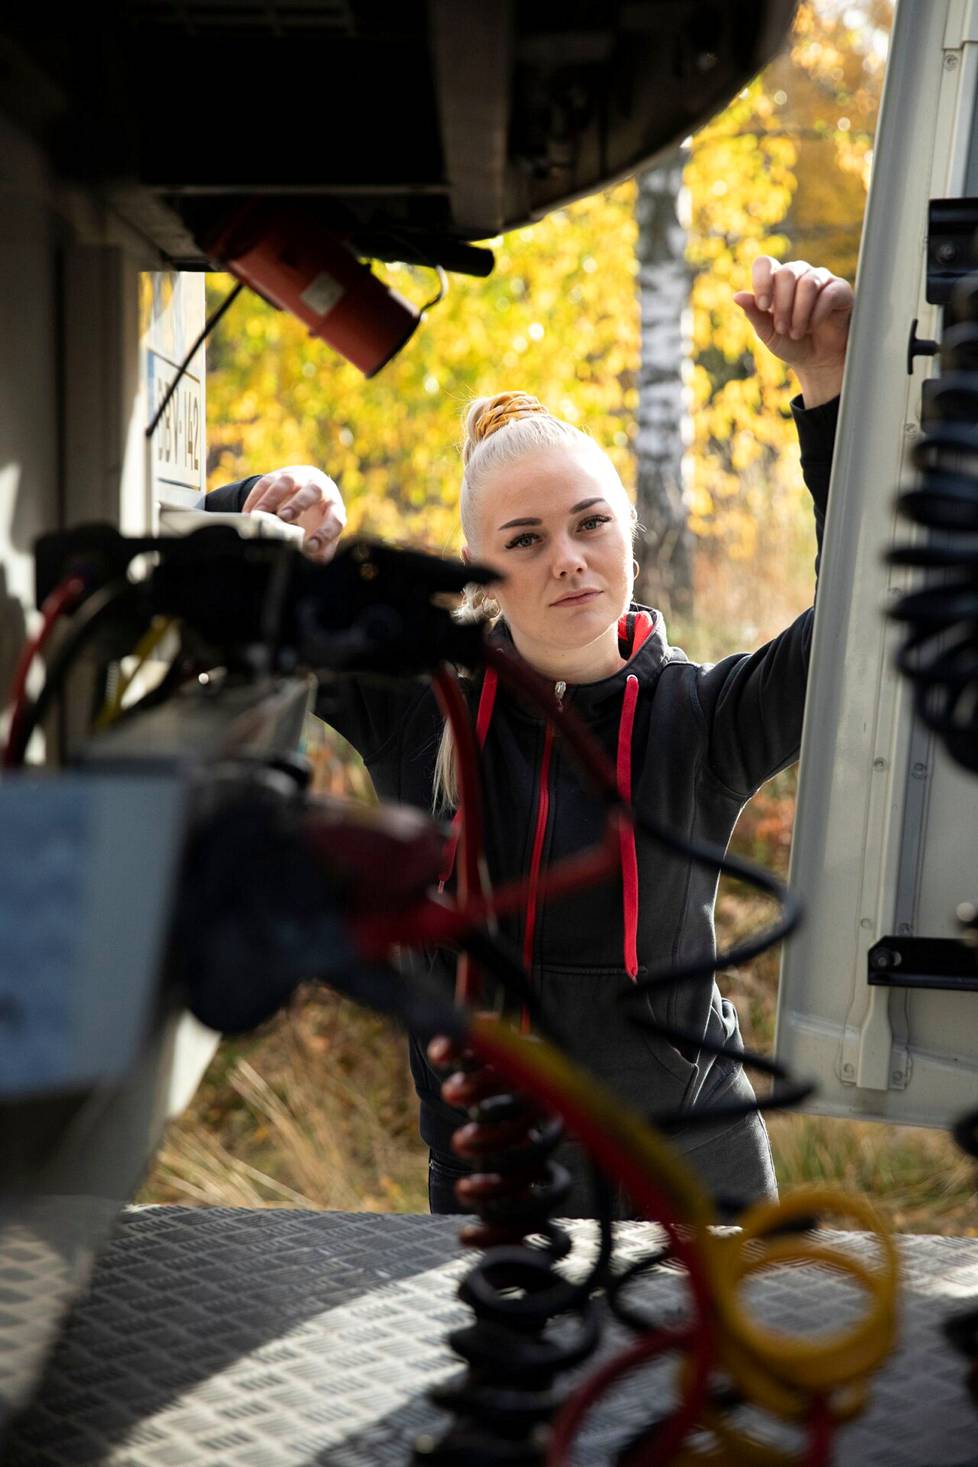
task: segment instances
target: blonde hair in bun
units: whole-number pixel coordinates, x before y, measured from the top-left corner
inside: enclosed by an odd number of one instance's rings
[[[527,393],[514,391],[474,400],[467,412],[465,420],[465,438],[462,449],[463,465],[467,467],[472,456],[480,444],[502,428],[526,418],[540,415],[551,416],[538,398]]]

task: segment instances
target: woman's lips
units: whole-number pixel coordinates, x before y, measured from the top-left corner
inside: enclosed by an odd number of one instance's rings
[[[555,606],[568,606],[579,605],[587,601],[600,594],[600,590],[594,589],[589,589],[576,594],[562,598],[551,604]]]

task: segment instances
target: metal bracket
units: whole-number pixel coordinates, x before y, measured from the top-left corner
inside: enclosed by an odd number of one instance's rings
[[[867,955],[868,983],[875,986],[963,991],[978,991],[978,950],[955,938],[927,938],[900,936],[884,936],[869,949]]]
[[[928,211],[926,298],[930,304],[946,305],[956,283],[978,267],[978,247],[975,242],[978,231],[978,198],[953,198],[941,200],[930,200]]]

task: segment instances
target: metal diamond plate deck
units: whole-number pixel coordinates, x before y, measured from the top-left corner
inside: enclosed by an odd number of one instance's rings
[[[458,1250],[451,1218],[159,1207],[128,1209],[96,1269],[90,1294],[73,1312],[35,1401],[4,1443],[4,1467],[389,1467],[406,1463],[416,1434],[437,1429],[444,1418],[425,1400],[425,1389],[458,1368],[443,1344],[446,1329],[468,1315],[454,1297],[456,1282],[472,1261]],[[978,1413],[962,1388],[963,1364],[945,1346],[939,1327],[944,1315],[978,1293],[978,1240],[905,1236],[902,1345],[875,1381],[870,1409],[838,1437],[837,1467],[946,1467],[975,1458]],[[756,1280],[749,1301],[768,1322],[793,1329],[837,1327],[854,1301],[842,1277],[806,1266]],[[580,1461],[596,1467],[628,1430],[646,1420],[656,1389],[648,1376],[622,1391],[584,1437]],[[630,1297],[661,1309],[682,1296],[680,1278],[659,1272]],[[654,1230],[640,1223],[620,1227],[620,1255],[633,1257],[655,1241]],[[593,1243],[591,1224],[575,1224],[576,1254],[585,1261]],[[861,1235],[837,1233],[833,1240],[858,1252],[872,1246]],[[624,1343],[617,1327],[607,1331],[607,1351]]]

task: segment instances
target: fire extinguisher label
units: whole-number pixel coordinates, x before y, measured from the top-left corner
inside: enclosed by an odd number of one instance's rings
[[[335,307],[346,292],[345,289],[335,277],[324,271],[315,276],[300,296],[302,302],[317,315],[324,316]]]

